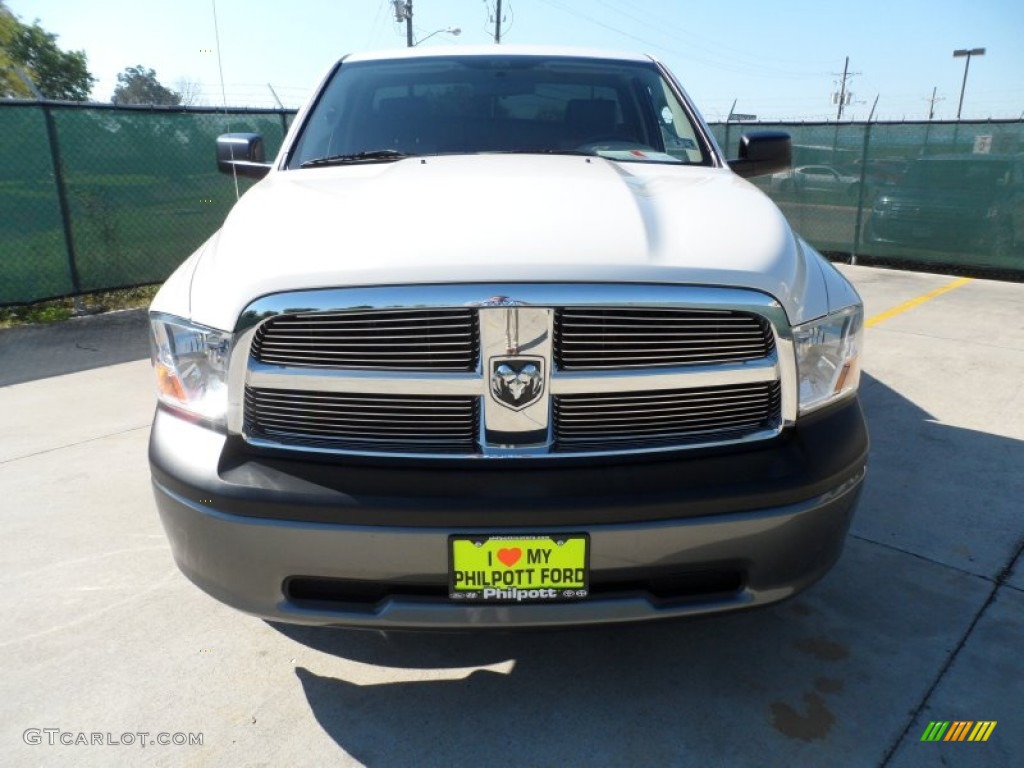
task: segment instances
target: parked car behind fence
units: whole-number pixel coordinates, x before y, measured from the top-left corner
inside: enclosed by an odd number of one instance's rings
[[[937,244],[948,250],[981,249],[996,257],[1008,257],[1019,251],[1024,239],[1024,156],[971,154],[924,157],[911,162],[901,183],[880,194],[874,202],[865,232],[865,241],[872,245],[936,248]]]

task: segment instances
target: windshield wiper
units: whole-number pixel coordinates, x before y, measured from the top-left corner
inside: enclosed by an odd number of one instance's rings
[[[299,168],[305,168],[336,165],[356,164],[366,162],[388,162],[413,156],[407,153],[391,149],[379,149],[357,152],[359,153],[331,155],[302,162]]]
[[[480,153],[483,154],[547,154],[556,155],[585,156],[589,157],[598,156],[595,151],[572,149],[539,148],[537,149],[521,149],[499,150],[489,150]]]

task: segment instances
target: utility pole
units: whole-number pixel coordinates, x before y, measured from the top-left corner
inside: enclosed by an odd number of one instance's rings
[[[846,84],[848,73],[849,58],[847,55],[844,65],[838,102],[837,121],[841,120],[846,97]]]
[[[840,88],[839,93],[834,95],[838,104],[837,117],[837,121],[842,119],[844,107],[850,102],[852,95],[847,90],[847,80],[862,73],[850,73],[848,69],[849,65],[849,59],[848,55],[845,59],[843,74],[841,75]]]
[[[275,91],[272,84],[268,83],[267,86],[271,93],[273,98],[281,110],[284,110],[285,108]]]
[[[868,123],[873,122],[874,117],[877,106],[880,96],[880,94],[876,94],[876,97],[873,103],[868,119]]]
[[[501,40],[502,9],[502,0],[497,0],[497,3],[495,19],[495,25],[494,40],[495,44],[500,44]]]
[[[393,0],[396,21],[400,23],[405,20],[406,26],[407,47],[414,47],[412,20],[413,16],[412,0]]]
[[[933,87],[933,92],[931,98],[924,99],[930,103],[928,120],[930,121],[934,119],[934,111],[936,102],[939,101],[945,100],[945,97],[936,97],[937,87]]]

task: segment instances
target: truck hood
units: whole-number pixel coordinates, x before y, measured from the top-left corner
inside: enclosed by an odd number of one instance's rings
[[[230,330],[246,305],[261,296],[276,292],[337,287],[460,282],[571,282],[662,283],[755,288],[778,299],[793,323],[825,314],[828,308],[820,257],[794,236],[777,207],[759,191],[727,169],[615,162],[597,157],[514,155],[465,155],[412,158],[390,163],[273,172],[242,197],[196,263],[188,312],[194,322]],[[153,308],[183,314],[182,308],[163,307],[159,296]]]

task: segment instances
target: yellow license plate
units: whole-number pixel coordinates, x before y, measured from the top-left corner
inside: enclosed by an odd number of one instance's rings
[[[457,600],[488,602],[537,602],[575,600],[587,597],[589,578],[589,539],[587,534],[565,534],[556,536],[453,536],[449,537],[450,575],[450,598]]]

